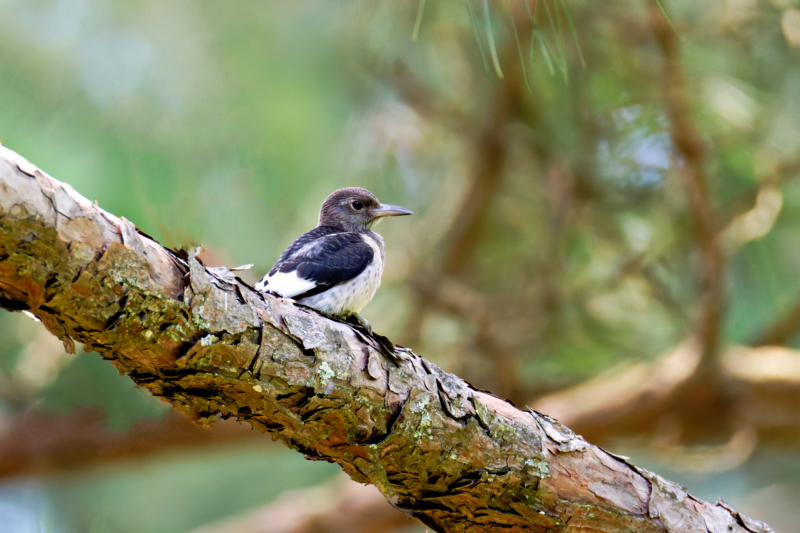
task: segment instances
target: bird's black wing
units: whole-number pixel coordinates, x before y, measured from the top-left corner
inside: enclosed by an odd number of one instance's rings
[[[284,251],[276,261],[269,273],[270,274],[277,271],[281,264],[299,252],[305,246],[323,237],[342,232],[329,226],[318,226],[300,236],[288,247]]]
[[[264,289],[282,293],[280,287],[272,287],[270,282],[274,279],[274,285],[284,280],[292,281],[291,273],[295,275],[297,280],[304,280],[312,283],[301,294],[283,294],[297,300],[318,294],[336,285],[349,281],[361,274],[374,259],[374,250],[363,238],[361,234],[354,232],[333,233],[315,238],[304,238],[313,232],[309,232],[295,242],[281,257],[265,279]]]

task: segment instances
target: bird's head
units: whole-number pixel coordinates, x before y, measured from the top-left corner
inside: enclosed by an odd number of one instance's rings
[[[353,187],[340,189],[331,193],[321,206],[319,218],[319,226],[330,226],[340,228],[346,231],[362,231],[367,230],[383,217],[392,216],[411,215],[412,211],[398,206],[383,204],[370,192],[366,189]]]

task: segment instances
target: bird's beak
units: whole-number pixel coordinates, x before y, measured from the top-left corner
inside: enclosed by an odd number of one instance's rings
[[[390,216],[397,216],[410,215],[414,213],[412,211],[402,207],[392,205],[382,204],[377,208],[372,210],[371,213],[375,219],[376,218]]]

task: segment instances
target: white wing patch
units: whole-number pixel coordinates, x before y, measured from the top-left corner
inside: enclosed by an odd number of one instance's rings
[[[316,282],[297,277],[295,270],[290,272],[277,272],[270,276],[266,276],[256,284],[256,290],[263,292],[270,291],[285,297],[290,298],[308,291],[316,287]]]

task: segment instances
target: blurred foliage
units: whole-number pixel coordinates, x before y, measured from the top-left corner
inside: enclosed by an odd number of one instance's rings
[[[283,492],[299,489],[328,479],[339,470],[335,465],[309,463],[301,455],[284,448],[275,448],[265,451],[262,446],[223,447],[212,452],[189,453],[174,451],[132,462],[122,461],[111,466],[51,477],[45,482],[33,479],[21,479],[10,488],[0,489],[0,524],[13,527],[4,531],[45,531],[62,532],[75,531],[91,533],[134,532],[163,533],[187,531],[222,517],[243,512],[273,499]],[[9,511],[13,504],[17,508],[16,513]]]
[[[295,237],[314,226],[320,202],[335,187],[366,186],[385,201],[413,209],[416,215],[379,225],[388,245],[383,287],[364,313],[376,329],[481,387],[521,401],[579,382],[625,362],[653,359],[697,330],[702,311],[704,250],[699,246],[684,173],[685,157],[675,146],[666,62],[651,28],[653,4],[647,1],[589,2],[581,0],[377,2],[267,2],[43,0],[0,0],[0,141],[112,213],[125,217],[168,246],[204,245],[208,264],[257,264],[247,279],[255,281]],[[800,4],[789,0],[663,1],[678,34],[689,119],[701,134],[712,215],[725,251],[722,343],[749,343],[795,305],[800,295],[800,185]],[[134,420],[164,412],[92,353],[69,358],[24,316],[0,314],[1,408],[5,427],[32,408],[60,413],[83,404],[103,405],[112,427],[124,429]],[[113,520],[91,531],[185,531],[188,522],[159,528]],[[87,518],[79,506],[57,519],[52,531],[85,531]],[[55,490],[74,491],[70,483],[91,483],[89,474],[74,474],[85,481],[47,481]],[[256,479],[233,468],[229,478],[245,486]],[[277,484],[299,473],[287,465]],[[239,496],[218,494],[225,507]],[[786,343],[800,348],[795,330]],[[120,494],[114,506],[133,496]]]

